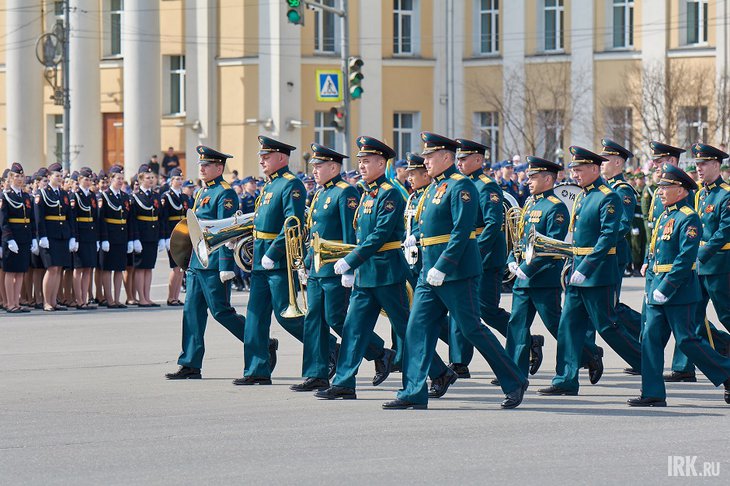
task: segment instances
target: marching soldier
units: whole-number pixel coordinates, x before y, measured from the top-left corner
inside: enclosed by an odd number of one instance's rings
[[[355,218],[357,246],[344,258],[337,261],[334,266],[335,273],[341,275],[343,285],[353,289],[343,330],[342,344],[337,365],[337,372],[330,388],[315,393],[315,397],[322,399],[355,399],[356,373],[371,341],[370,337],[381,309],[386,312],[393,328],[401,339],[405,337],[409,311],[406,284],[408,269],[401,247],[401,239],[405,231],[403,218],[405,202],[400,192],[385,177],[387,161],[396,155],[394,150],[380,141],[367,136],[357,138],[359,170],[368,186],[367,191],[362,197]],[[430,372],[436,379],[451,383],[456,380],[456,375],[437,357],[428,360]],[[387,350],[384,370],[377,370],[376,377],[380,383],[387,377],[392,368],[394,352]]]
[[[425,158],[413,153],[410,152],[406,153],[408,181],[413,191],[409,196],[406,207],[407,225],[410,220],[410,228],[406,227],[406,236],[404,244],[408,252],[412,247],[415,257],[415,263],[409,264],[410,268],[410,273],[408,279],[414,289],[416,288],[418,279],[422,268],[422,257],[421,253],[416,246],[417,240],[417,236],[420,232],[420,226],[419,222],[415,217],[420,201],[428,186],[432,181],[425,166]],[[447,335],[446,342],[449,340]]]
[[[211,315],[243,343],[245,321],[244,317],[238,314],[230,304],[231,287],[229,281],[234,277],[233,268],[234,263],[231,250],[224,246],[209,255],[208,265],[204,266],[193,251],[187,273],[187,293],[184,305],[182,325],[182,350],[178,360],[179,368],[177,372],[165,374],[168,380],[191,379],[200,379],[204,350],[204,336],[209,310]],[[217,220],[231,217],[238,209],[237,194],[222,177],[227,159],[231,156],[201,145],[197,147],[199,178],[204,182],[204,188],[197,193],[192,209],[200,220]]]
[[[166,222],[160,219],[160,196],[152,190],[156,176],[150,167],[144,164],[139,167],[137,175],[141,190],[131,195],[130,231],[134,252],[134,288],[139,296],[139,307],[147,308],[161,306],[151,300],[150,294],[152,275],[152,270],[155,266],[158,252],[165,251],[165,228]]]
[[[638,194],[637,206],[634,211],[631,233],[632,271],[632,276],[636,277],[640,275],[640,269],[643,264],[647,242],[647,237],[643,211],[644,197],[645,190],[647,186],[645,182],[645,176],[643,172],[639,172],[634,175],[635,184],[635,188]]]
[[[68,193],[61,188],[63,180],[62,167],[60,163],[55,163],[48,167],[49,175],[49,185],[36,196],[35,214],[40,248],[40,256],[46,272],[43,281],[44,310],[50,312],[54,311],[67,310],[65,306],[58,305],[57,299],[63,267],[70,268],[72,264],[71,253],[78,249],[75,232],[74,212],[71,207]]]
[[[187,211],[190,208],[188,199],[182,192],[183,177],[181,169],[175,167],[168,174],[170,181],[170,188],[161,197],[161,207],[160,218],[165,222],[164,226],[165,230],[165,242],[170,268],[171,269],[169,278],[167,306],[181,306],[185,305],[179,299],[184,272],[177,264],[170,253],[170,238],[174,228],[181,220],[185,219]]]
[[[99,237],[98,212],[96,196],[90,189],[92,183],[93,173],[89,167],[82,167],[77,174],[78,188],[72,195],[71,202],[74,212],[78,245],[78,249],[73,255],[74,278],[73,283],[76,308],[83,310],[92,310],[98,307],[89,303],[89,289],[93,270],[97,262],[97,255],[100,248]]]
[[[571,146],[572,161],[569,165],[576,181],[583,189],[576,199],[571,219],[571,226],[573,230],[573,259],[570,282],[566,290],[564,306],[558,330],[557,375],[553,378],[552,386],[538,390],[541,395],[577,395],[579,386],[578,375],[586,334],[592,325],[608,344],[635,369],[641,369],[640,344],[622,327],[617,325],[615,312],[616,292],[615,288],[618,275],[616,248],[622,208],[622,203],[618,195],[606,185],[600,174],[600,167],[605,158],[578,146]]]
[[[725,385],[724,400],[730,405],[730,358],[721,355],[711,348],[710,344],[699,336],[693,319],[698,303],[703,300],[697,275],[696,262],[703,233],[702,223],[687,197],[690,191],[697,191],[697,186],[690,176],[677,167],[666,164],[661,178],[659,191],[664,211],[660,218],[656,220],[650,244],[648,264],[652,267],[653,277],[648,283],[646,293],[646,319],[642,334],[642,381],[641,396],[628,400],[628,406],[666,406],[666,391],[662,374],[664,359],[664,348],[672,332],[679,347],[705,374],[715,386]],[[692,148],[698,157],[716,157],[717,149],[699,144]]]
[[[288,169],[289,157],[294,147],[264,136],[259,136],[259,163],[269,180],[260,195],[254,219],[254,255],[244,341],[244,357],[245,363],[244,376],[233,381],[234,385],[271,385],[271,376],[275,363],[270,362],[269,355],[278,347],[278,340],[270,338],[270,330],[272,309],[282,327],[299,341],[303,342],[303,318],[285,318],[281,315],[288,306],[288,279],[292,277],[288,274],[284,230],[284,220],[290,216],[295,216],[303,223],[306,193],[303,183]],[[330,337],[330,349],[334,349],[335,339]]]
[[[404,365],[403,390],[398,392],[396,400],[382,404],[384,409],[426,409],[429,396],[426,389],[426,377],[436,352],[435,348],[439,333],[439,317],[444,317],[448,312],[467,340],[478,349],[493,369],[506,396],[501,408],[516,408],[522,401],[528,382],[489,329],[481,323],[479,305],[477,300],[481,260],[474,229],[479,195],[473,181],[457,172],[454,162],[457,143],[445,137],[424,131],[420,136],[424,142],[423,156],[430,176],[434,179],[421,200],[416,217],[420,224],[420,241],[423,252],[423,269],[415,292],[413,306],[406,331]],[[451,382],[457,380],[454,373]]]
[[[350,290],[342,285],[340,276],[334,273],[334,263],[325,264],[319,270],[313,267],[313,251],[311,247],[304,261],[308,271],[300,270],[299,278],[307,283],[307,298],[308,310],[304,322],[304,330],[302,375],[306,378],[305,382],[289,387],[294,391],[311,391],[328,389],[330,374],[333,370],[328,370],[328,357],[335,353],[332,359],[336,359],[337,349],[330,349],[329,327],[342,337]],[[356,189],[341,179],[340,173],[343,159],[348,157],[315,143],[310,146],[313,154],[309,162],[312,166],[314,179],[321,188],[313,197],[307,223],[310,235],[316,234],[321,238],[332,241],[354,244],[356,240],[353,222],[360,196]],[[376,360],[376,369],[385,368],[384,356],[392,351],[384,349],[384,341],[373,331],[365,356],[370,361]]]
[[[4,278],[2,282],[5,292],[5,305],[7,313],[24,313],[31,311],[21,306],[19,301],[24,274],[29,270],[31,252],[38,251],[38,242],[35,236],[35,219],[30,195],[23,191],[25,175],[21,164],[15,162],[11,165],[8,175],[10,189],[3,192],[0,198],[0,226],[2,230],[2,267]]]

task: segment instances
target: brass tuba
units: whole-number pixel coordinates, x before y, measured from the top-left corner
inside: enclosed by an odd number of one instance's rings
[[[534,226],[532,226],[528,235],[528,240],[525,252],[525,262],[529,265],[535,257],[543,256],[550,257],[557,257],[569,259],[573,257],[573,249],[572,244],[563,241],[548,237],[536,231]]]
[[[199,220],[192,209],[188,209],[186,217],[188,230],[193,251],[203,266],[207,268],[210,254],[229,242],[237,241],[243,238],[252,236],[254,213],[244,214],[239,210],[232,217],[218,220]]]
[[[304,316],[307,310],[306,293],[302,282],[298,279],[299,285],[299,291],[303,297],[303,305],[300,307],[297,300],[297,293],[294,281],[295,277],[294,272],[304,268],[304,243],[302,237],[302,232],[301,223],[298,217],[294,216],[288,216],[284,222],[284,231],[287,269],[289,306],[280,314],[284,318],[295,318]]]

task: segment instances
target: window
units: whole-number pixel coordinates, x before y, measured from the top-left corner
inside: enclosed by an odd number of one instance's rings
[[[558,156],[558,151],[563,145],[563,127],[564,123],[562,110],[540,110],[538,113],[538,132],[537,149],[536,151],[539,156],[548,160],[556,160]]]
[[[396,158],[400,159],[404,159],[407,151],[414,151],[419,140],[419,133],[418,125],[419,113],[394,113],[393,118],[393,131],[394,149],[396,152]]]
[[[633,32],[634,10],[634,0],[613,0],[613,48],[627,48],[633,46]]]
[[[564,0],[544,0],[544,51],[561,51],[564,47],[563,30],[564,32]]]
[[[393,32],[394,36],[393,41],[393,53],[396,55],[411,55],[416,53],[415,42],[416,28],[414,3],[418,0],[393,0]]]
[[[476,128],[475,139],[479,141],[490,148],[491,160],[499,160],[500,156],[499,145],[499,112],[475,112],[475,126]]]
[[[318,143],[336,150],[337,146],[336,142],[338,137],[336,135],[337,133],[334,124],[334,115],[328,111],[325,112],[321,111],[315,111],[314,138],[315,143]]]
[[[493,54],[499,52],[499,0],[479,0],[479,10],[478,14],[479,24],[479,48],[478,52],[482,54]]]
[[[632,113],[631,107],[618,107],[616,108],[608,108],[605,113],[606,117],[606,132],[609,137],[627,149],[633,152],[632,141],[633,126]]]
[[[54,162],[62,163],[63,159],[63,150],[64,146],[63,141],[64,140],[63,133],[63,115],[61,114],[59,115],[52,115],[53,123],[53,143],[56,144],[52,147],[52,151],[54,155]]]
[[[708,42],[708,4],[707,0],[686,0],[686,18],[687,22],[686,29],[686,44],[699,44]]]
[[[680,112],[679,129],[680,137],[683,137],[682,146],[689,146],[699,141],[703,141],[708,132],[708,109],[704,106],[686,106],[681,108]]]
[[[105,4],[104,39],[104,55],[107,57],[118,57],[122,55],[122,46],[121,35],[123,23],[123,16],[124,4],[123,0],[105,0]]]
[[[185,56],[177,55],[175,56],[166,56],[165,63],[168,68],[167,84],[169,83],[167,92],[169,93],[168,98],[167,114],[185,114],[186,109],[185,100],[185,83],[186,77],[185,60]]]
[[[336,37],[336,27],[337,23],[334,14],[330,12],[326,12],[320,9],[315,9],[314,36],[314,50],[319,53],[333,53],[337,52]],[[320,3],[326,6],[335,7],[335,0],[321,0]]]

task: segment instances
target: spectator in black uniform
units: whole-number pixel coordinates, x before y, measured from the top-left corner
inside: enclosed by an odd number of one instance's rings
[[[127,254],[132,253],[133,247],[129,232],[128,221],[130,206],[129,196],[122,191],[124,180],[123,168],[117,164],[109,169],[110,187],[102,193],[102,197],[99,201],[99,220],[101,248],[101,263],[104,297],[109,309],[126,308],[120,301],[123,273],[126,269],[127,259]],[[113,273],[114,287],[112,293],[112,271]]]
[[[99,246],[99,231],[97,202],[95,194],[90,189],[92,184],[93,172],[89,167],[84,167],[75,175],[79,186],[72,195],[71,201],[75,216],[78,249],[73,255],[73,285],[76,308],[83,310],[97,309],[96,305],[89,304],[89,290],[93,269],[96,265]]]
[[[189,200],[182,192],[183,177],[182,172],[178,167],[169,172],[170,183],[170,189],[161,196],[161,218],[165,223],[165,242],[171,271],[169,276],[167,306],[180,306],[184,305],[179,299],[184,273],[174,260],[170,252],[170,238],[173,230],[178,223],[186,217],[186,213],[190,206]]]
[[[179,167],[179,161],[178,157],[174,152],[174,147],[170,146],[167,151],[163,159],[162,163],[162,167],[164,171],[163,175],[168,175],[172,169]]]

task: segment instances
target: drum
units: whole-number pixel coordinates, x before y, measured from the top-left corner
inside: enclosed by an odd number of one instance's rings
[[[554,191],[555,195],[566,205],[569,212],[572,217],[573,208],[578,194],[582,192],[582,188],[578,185],[574,183],[562,183],[555,186]],[[572,230],[569,230],[565,240],[568,243],[572,242],[573,237]]]

